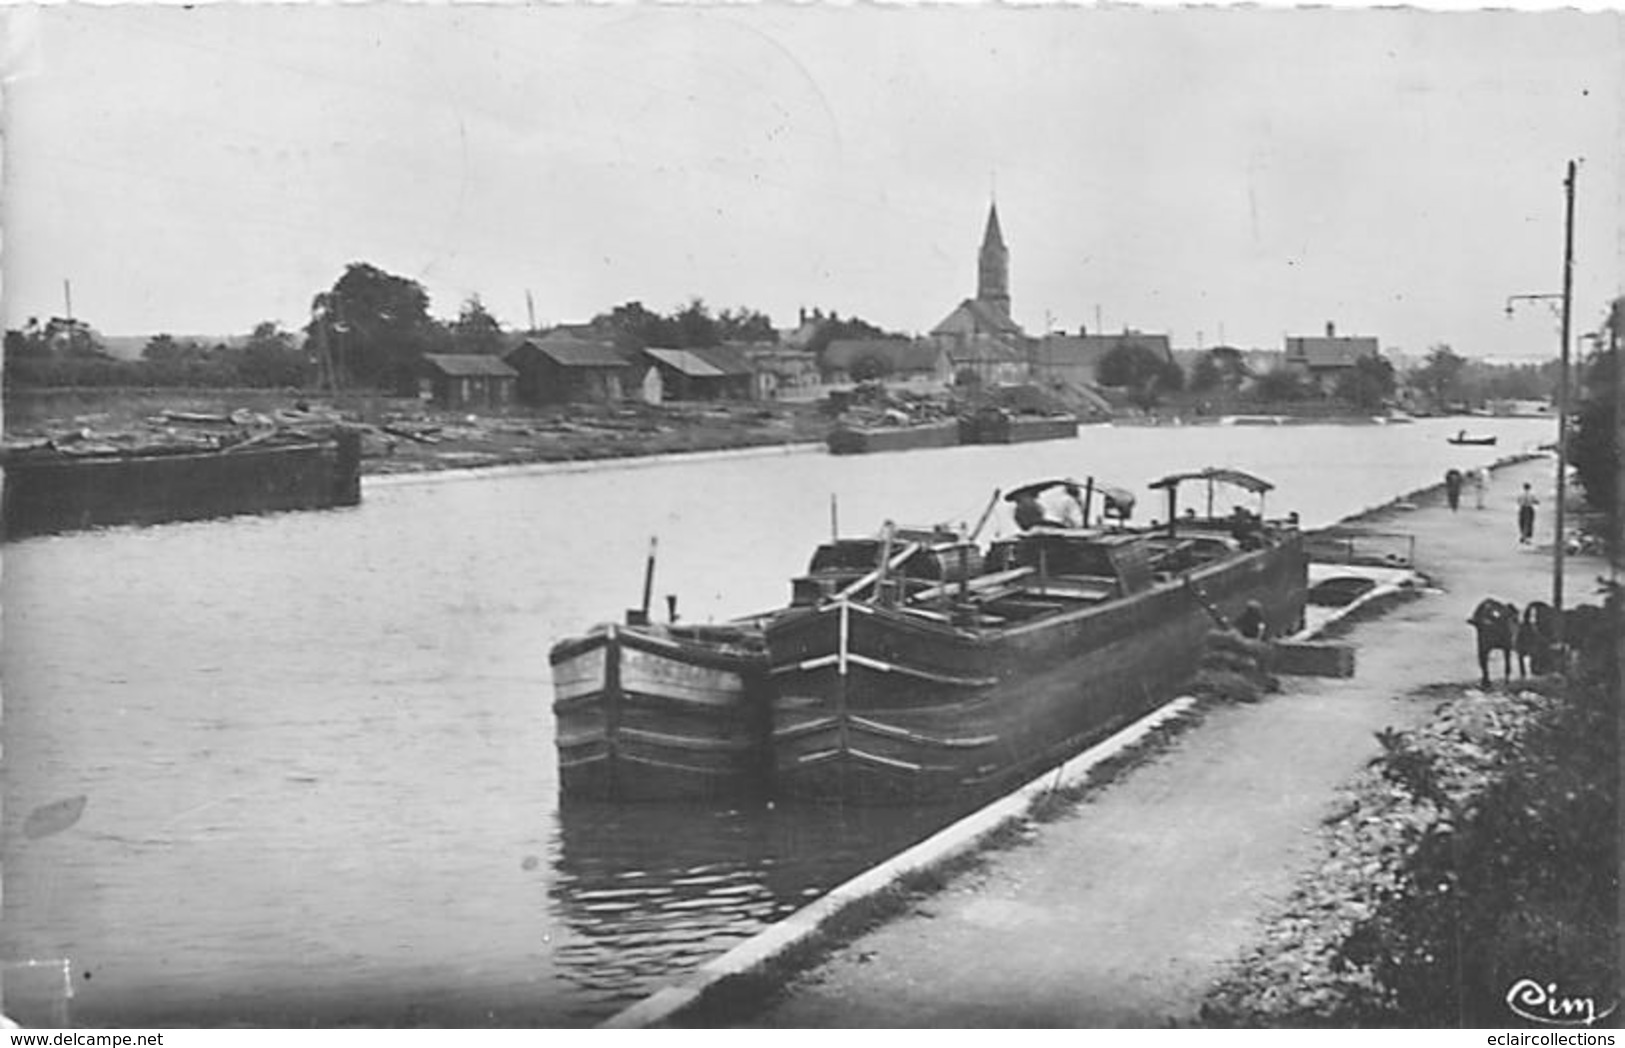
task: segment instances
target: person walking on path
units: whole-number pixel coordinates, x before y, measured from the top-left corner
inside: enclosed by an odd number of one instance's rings
[[[1453,513],[1458,508],[1463,481],[1463,475],[1459,470],[1452,468],[1445,474],[1445,484],[1448,504]]]
[[[1518,499],[1518,523],[1520,539],[1520,544],[1529,544],[1532,540],[1535,522],[1536,508],[1539,504],[1539,500],[1532,491],[1530,484],[1526,482],[1523,486],[1523,490]]]
[[[1472,471],[1471,477],[1475,499],[1475,508],[1481,510],[1485,508],[1489,472],[1487,467],[1481,467]]]

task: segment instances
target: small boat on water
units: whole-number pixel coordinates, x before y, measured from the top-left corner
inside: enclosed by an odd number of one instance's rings
[[[1301,622],[1307,588],[1307,557],[1294,520],[1266,521],[1261,500],[1270,483],[1236,470],[1207,470],[1163,478],[1151,486],[1169,492],[1169,521],[1159,529],[1035,527],[991,546],[981,572],[925,587],[878,587],[874,600],[833,599],[789,610],[765,624],[771,691],[774,790],[786,799],[866,804],[954,800],[1014,784],[1068,758],[1084,746],[1169,698],[1195,671],[1205,635],[1215,617],[1234,619],[1251,603],[1260,605],[1270,633],[1287,632]],[[1177,489],[1188,481],[1235,485],[1259,497],[1259,513],[1214,514],[1177,516]]]
[[[0,532],[7,539],[115,525],[144,525],[246,514],[351,506],[360,503],[360,434],[352,430],[337,429],[329,433],[271,431],[210,446],[195,445],[131,447],[108,445],[36,446],[8,449],[0,457],[4,478],[3,500],[0,504]]]
[[[561,640],[550,649],[560,784],[565,797],[624,800],[674,800],[765,795],[770,786],[768,732],[771,707],[764,628],[782,609],[719,624],[654,623],[648,619],[656,546],[651,542],[642,608],[627,611],[625,622],[600,624],[581,636]],[[981,557],[975,546],[947,529],[890,528],[879,538],[837,538],[816,548],[806,573],[791,580],[790,609],[831,600],[862,601],[883,585],[899,595],[982,570]]]
[[[1449,444],[1465,446],[1494,446],[1497,442],[1497,437],[1493,435],[1483,436],[1469,436],[1464,430],[1446,439]]]

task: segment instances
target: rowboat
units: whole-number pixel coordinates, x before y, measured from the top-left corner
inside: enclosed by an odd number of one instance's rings
[[[766,624],[775,791],[787,799],[865,804],[950,801],[1012,785],[1069,757],[1094,740],[1168,699],[1193,675],[1212,619],[1232,620],[1256,603],[1270,632],[1285,632],[1301,621],[1307,586],[1307,558],[1294,520],[1265,521],[1261,501],[1269,482],[1232,469],[1166,476],[1151,486],[1169,494],[1169,521],[1161,528],[1039,526],[991,545],[981,573],[923,588],[881,588],[873,600],[834,599],[786,611]],[[1236,485],[1260,497],[1260,513],[1178,516],[1177,488],[1190,480]]]
[[[1463,446],[1494,446],[1497,442],[1497,437],[1493,435],[1483,436],[1468,436],[1464,430],[1446,439],[1448,444]]]

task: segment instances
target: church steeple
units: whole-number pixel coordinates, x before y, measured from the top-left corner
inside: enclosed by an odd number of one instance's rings
[[[995,203],[991,203],[982,245],[980,250],[978,272],[977,299],[1000,310],[1005,316],[1009,317],[1011,305],[1008,270],[1009,253],[1002,236]]]

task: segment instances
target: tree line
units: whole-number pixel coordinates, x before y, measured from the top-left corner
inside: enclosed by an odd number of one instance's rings
[[[453,320],[433,318],[428,294],[418,282],[360,262],[350,264],[332,287],[313,296],[309,321],[300,332],[288,331],[272,320],[260,323],[245,337],[207,344],[162,333],[149,339],[137,361],[113,357],[90,324],[74,318],[30,319],[24,327],[5,332],[6,379],[14,386],[248,387],[408,389],[425,354],[501,354],[509,347],[508,334],[476,295],[466,300]],[[629,349],[657,346],[692,348],[731,342],[776,342],[779,336],[766,313],[743,307],[713,313],[703,300],[696,298],[665,315],[634,301],[597,315],[586,325],[592,337],[605,337]],[[840,321],[831,314],[836,330],[879,331],[861,321]]]

